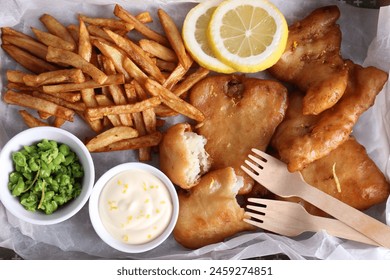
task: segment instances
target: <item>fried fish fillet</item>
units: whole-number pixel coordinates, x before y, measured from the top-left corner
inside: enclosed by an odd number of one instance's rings
[[[207,139],[206,150],[212,159],[211,170],[221,169],[230,166],[234,168],[237,175],[244,177],[245,182],[244,186],[240,191],[240,195],[249,192],[254,183],[253,179],[244,173],[240,167],[252,148],[257,148],[264,151],[268,145],[275,130],[284,117],[287,106],[287,89],[278,82],[235,75],[219,75],[205,78],[193,87],[190,93],[190,103],[200,110],[205,115],[205,120],[197,126],[196,132]]]
[[[290,94],[290,105],[285,119],[278,128],[271,142],[272,146],[278,151],[282,160],[288,164],[288,169],[292,172],[304,169],[310,163],[325,156],[349,139],[351,133],[354,125],[362,113],[372,106],[378,93],[380,92],[388,78],[387,73],[374,67],[370,67],[364,68],[348,60],[346,64],[348,68],[348,83],[347,88],[344,94],[337,104],[317,116],[312,115],[306,117],[300,112],[298,107],[302,108],[303,104],[302,97],[295,94]],[[297,98],[296,102],[291,100]]]
[[[208,172],[210,165],[210,158],[204,148],[206,141],[204,137],[193,132],[189,123],[177,123],[169,128],[166,132],[159,146],[160,169],[171,179],[173,183],[184,189],[188,189],[196,185],[199,181],[201,176]]]
[[[340,50],[342,34],[339,27],[336,22],[340,16],[340,12],[337,6],[327,6],[315,10],[305,18],[295,23],[289,27],[289,35],[286,49],[279,61],[274,66],[269,69],[270,73],[282,81],[289,82],[295,85],[302,91],[306,93],[303,103],[303,114],[318,114],[331,107],[342,97],[346,89],[348,77],[348,70],[340,54]]]
[[[251,230],[255,228],[243,221],[245,210],[238,205],[236,198],[237,191],[243,184],[242,178],[236,176],[233,168],[228,167],[223,169],[212,171],[203,176],[198,185],[190,189],[188,193],[179,193],[179,201],[180,207],[178,219],[173,232],[176,241],[187,248],[196,249],[211,244],[223,241],[224,239],[242,231]]]
[[[328,155],[310,164],[300,172],[306,182],[330,195],[359,210],[366,210],[372,206],[385,201],[388,197],[390,193],[390,187],[385,177],[368,155],[364,147],[357,142],[354,138],[349,138],[347,141],[334,150]],[[323,215],[323,212],[313,206],[301,201],[306,209],[313,214]]]

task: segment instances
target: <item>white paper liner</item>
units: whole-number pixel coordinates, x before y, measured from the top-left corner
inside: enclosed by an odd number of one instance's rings
[[[140,254],[126,254],[111,248],[98,238],[89,220],[87,205],[76,215],[69,220],[57,225],[47,226],[36,226],[21,221],[9,214],[0,203],[0,246],[12,249],[25,259],[113,259],[118,258],[141,259],[245,259],[282,253],[293,259],[390,259],[390,250],[370,246],[350,241],[345,241],[329,236],[325,231],[314,234],[304,234],[296,238],[290,238],[261,232],[243,233],[217,244],[213,244],[197,250],[189,250],[182,247],[171,237],[159,247],[149,252]],[[342,51],[343,57],[351,59],[357,63],[376,66],[386,71],[390,70],[390,8],[381,8],[380,15],[378,10],[360,9],[334,1],[314,1],[296,0],[292,1],[272,0],[285,15],[289,23],[299,20],[317,7],[333,4],[339,5],[341,12],[339,23],[343,32]],[[111,16],[115,2],[133,12],[149,10],[157,22],[156,11],[158,7],[165,9],[176,21],[180,26],[186,13],[197,1],[152,1],[68,0],[56,1],[55,7],[52,0],[0,0],[0,26],[13,26],[18,30],[30,33],[30,26],[41,28],[38,18],[42,13],[50,13],[65,24],[76,22],[76,14],[81,13],[92,16]],[[373,159],[389,179],[390,175],[389,159],[390,123],[387,107],[390,106],[389,88],[387,85],[378,97],[374,106],[362,116],[354,130],[354,134],[365,147]],[[15,106],[8,106],[0,102],[0,148],[14,135],[26,128],[17,112],[19,108]],[[120,163],[136,160],[135,152],[128,151],[105,154],[93,154],[97,178],[106,170]],[[67,123],[63,128],[72,132],[81,139],[94,135],[82,121],[77,120],[73,123]],[[5,70],[10,69],[18,69],[15,63],[0,50],[0,70],[1,76],[0,85],[3,90],[5,83]],[[385,205],[380,205],[366,212],[384,222],[387,208],[387,223],[390,224],[390,201]],[[156,31],[161,30],[156,23],[151,25]],[[177,122],[182,119],[171,119],[170,122]],[[157,165],[156,159],[150,163]],[[259,73],[258,78],[265,77]]]

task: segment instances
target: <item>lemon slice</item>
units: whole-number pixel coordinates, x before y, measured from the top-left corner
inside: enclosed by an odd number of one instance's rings
[[[233,73],[235,70],[218,60],[215,56],[208,42],[207,31],[210,19],[215,9],[223,0],[212,0],[210,1],[205,1],[199,4],[190,10],[185,19],[183,24],[182,33],[183,40],[187,50],[198,64],[210,70],[222,73]]]
[[[277,62],[285,50],[288,34],[288,26],[284,16],[274,5],[265,0],[228,0],[221,3],[215,10],[210,21],[208,31],[209,44],[217,58],[226,64],[239,71],[248,73],[261,71],[270,67]]]

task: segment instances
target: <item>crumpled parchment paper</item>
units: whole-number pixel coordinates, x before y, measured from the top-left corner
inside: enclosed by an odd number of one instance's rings
[[[223,242],[192,251],[179,246],[172,237],[155,250],[140,254],[128,254],[117,251],[102,242],[94,231],[89,219],[87,205],[76,215],[67,221],[57,225],[47,226],[32,225],[21,221],[6,211],[0,202],[0,246],[12,249],[25,259],[206,259],[244,259],[281,253],[285,254],[292,259],[390,259],[390,249],[378,248],[350,241],[346,241],[330,236],[325,231],[314,234],[304,234],[296,238],[291,238],[260,232],[242,233]],[[390,68],[390,7],[373,10],[356,8],[336,1],[319,1],[297,0],[292,1],[272,0],[285,15],[289,24],[305,16],[314,9],[321,6],[333,4],[339,5],[341,12],[339,23],[343,32],[342,51],[343,57],[351,59],[356,63],[376,66],[388,72]],[[58,0],[54,2],[50,0],[0,0],[0,26],[12,26],[18,30],[29,33],[31,26],[43,28],[38,19],[42,13],[50,13],[65,24],[75,23],[78,12],[93,16],[104,16],[111,17],[115,2],[133,12],[149,10],[157,22],[156,10],[160,7],[165,9],[180,26],[187,12],[197,1],[146,1],[134,0],[130,1],[120,0]],[[378,97],[374,106],[362,116],[354,130],[354,134],[365,147],[382,171],[390,178],[389,154],[390,130],[390,117],[388,111],[390,104],[390,89],[387,84]],[[0,101],[0,149],[14,135],[26,128],[17,113],[18,107],[6,105]],[[135,154],[130,151],[93,155],[97,179],[106,170],[120,163],[136,160]],[[94,134],[83,122],[77,120],[73,123],[67,123],[63,128],[72,132],[81,139]],[[10,69],[18,69],[15,63],[0,50],[0,87],[4,92],[5,80],[5,70]],[[390,224],[390,201],[366,211],[371,215]],[[151,25],[156,31],[161,31],[156,22]],[[151,164],[158,165],[155,157]],[[258,77],[264,77],[264,73],[258,73]]]

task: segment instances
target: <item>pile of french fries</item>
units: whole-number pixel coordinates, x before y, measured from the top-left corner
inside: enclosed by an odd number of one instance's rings
[[[72,122],[76,114],[86,122],[97,135],[85,143],[90,152],[103,152],[133,149],[139,150],[139,161],[147,161],[151,159],[151,147],[159,145],[162,135],[158,128],[163,124],[165,118],[181,114],[200,123],[204,118],[203,114],[184,99],[185,93],[196,83],[208,75],[209,71],[195,64],[186,51],[178,28],[170,16],[160,8],[157,13],[164,34],[159,34],[147,25],[154,20],[148,11],[134,15],[119,5],[115,5],[113,18],[97,18],[78,14],[78,24],[65,26],[52,16],[44,13],[39,19],[47,30],[32,29],[34,36],[30,36],[8,27],[2,27],[2,49],[28,71],[7,70],[8,87],[2,98],[5,103],[26,107],[18,112],[28,127],[49,125],[60,127],[66,122]],[[137,32],[141,39],[131,39],[132,32]]]

